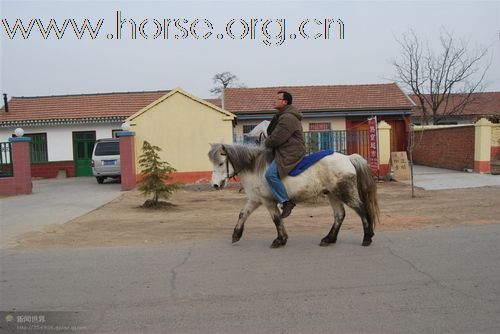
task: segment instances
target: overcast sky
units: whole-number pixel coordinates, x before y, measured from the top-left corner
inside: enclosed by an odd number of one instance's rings
[[[202,98],[214,97],[208,92],[213,86],[212,77],[218,72],[231,71],[246,87],[260,87],[286,85],[316,85],[384,83],[393,81],[395,74],[391,61],[400,54],[396,40],[411,28],[432,46],[437,45],[440,29],[444,28],[458,39],[469,40],[470,50],[489,47],[488,61],[492,62],[487,78],[487,91],[500,91],[500,1],[432,1],[428,2],[396,1],[319,2],[313,1],[193,2],[157,1],[151,2],[139,1],[61,1],[53,2],[1,1],[0,45],[1,49],[1,92],[13,96],[35,96],[155,90],[168,90],[179,86],[191,93]],[[37,22],[46,27],[53,18],[60,29],[66,21],[66,32],[59,40],[53,30],[46,40],[41,35]],[[80,27],[85,18],[95,29],[101,19],[101,26],[93,40],[87,30],[79,40],[76,36],[72,24]],[[21,19],[26,30],[31,22],[33,26],[30,35],[23,38],[20,30],[12,36],[16,19]],[[132,39],[131,19],[135,22],[136,36]],[[325,20],[330,22],[329,35],[325,34]],[[278,38],[285,26],[285,40]],[[124,23],[117,30],[117,20]]]

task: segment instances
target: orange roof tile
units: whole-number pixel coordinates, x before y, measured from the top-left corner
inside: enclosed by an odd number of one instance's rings
[[[108,118],[113,117],[126,118],[168,93],[170,91],[151,91],[146,92],[107,93],[97,94],[68,95],[58,96],[26,97],[12,97],[8,102],[8,106],[9,112],[5,112],[5,107],[0,108],[0,123],[7,122],[33,120],[49,120],[95,118]],[[206,101],[214,104],[220,106],[222,102],[218,99],[207,99]]]
[[[273,111],[273,104],[276,97],[276,93],[280,90],[285,90],[292,94],[293,98],[293,105],[302,111],[315,110],[343,110],[347,109],[351,110],[368,109],[410,109],[414,106],[405,93],[394,83],[388,84],[346,85],[318,86],[267,87],[263,88],[229,88],[225,90],[225,109],[236,114],[254,112]]]
[[[220,108],[222,108],[222,103],[221,99],[204,99],[205,101],[210,103]]]

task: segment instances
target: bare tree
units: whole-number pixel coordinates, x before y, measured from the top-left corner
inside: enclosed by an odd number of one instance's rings
[[[228,87],[241,87],[242,85],[239,81],[237,76],[229,72],[221,72],[223,73],[218,73],[212,78],[213,82],[216,86],[214,88],[210,89],[210,93],[213,94],[219,94],[223,93],[223,90]]]
[[[230,87],[244,87],[244,83],[239,83],[237,76],[229,72],[223,72],[221,73],[217,73],[212,79],[216,86],[210,90],[210,94],[220,94],[222,106],[223,110],[225,107],[225,101],[224,92],[225,88]]]
[[[462,114],[465,107],[475,101],[473,93],[482,91],[485,76],[490,64],[484,64],[488,49],[471,50],[467,42],[457,41],[448,31],[442,30],[440,37],[440,48],[436,54],[428,45],[424,48],[422,41],[418,38],[414,31],[410,29],[409,33],[403,35],[401,40],[397,40],[402,50],[400,58],[393,61],[397,74],[397,80],[409,89],[419,99],[417,104],[421,109],[423,116],[423,124],[429,124],[429,120],[435,125],[448,116]]]

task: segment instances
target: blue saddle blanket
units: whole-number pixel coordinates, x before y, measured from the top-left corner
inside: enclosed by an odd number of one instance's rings
[[[305,156],[289,174],[291,176],[296,176],[298,175],[320,160],[325,156],[333,154],[335,152],[332,150],[325,150],[317,152]]]

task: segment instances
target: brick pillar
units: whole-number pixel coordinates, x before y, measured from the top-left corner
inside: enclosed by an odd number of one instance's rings
[[[380,121],[377,128],[378,130],[378,138],[379,160],[379,176],[388,176],[390,173],[390,156],[391,150],[390,139],[391,127],[388,123],[384,121]]]
[[[120,141],[120,158],[121,180],[121,190],[125,191],[133,189],[136,187],[136,179],[135,156],[135,143],[134,139],[135,133],[128,131],[121,131],[116,134]]]
[[[31,166],[30,151],[30,146],[31,138],[27,137],[12,137],[8,139],[12,144],[12,160],[13,164],[14,184],[14,195],[32,194]]]
[[[491,141],[492,123],[485,118],[481,118],[478,122],[475,123],[475,137],[474,160],[474,171],[480,173],[490,173],[491,147]]]

